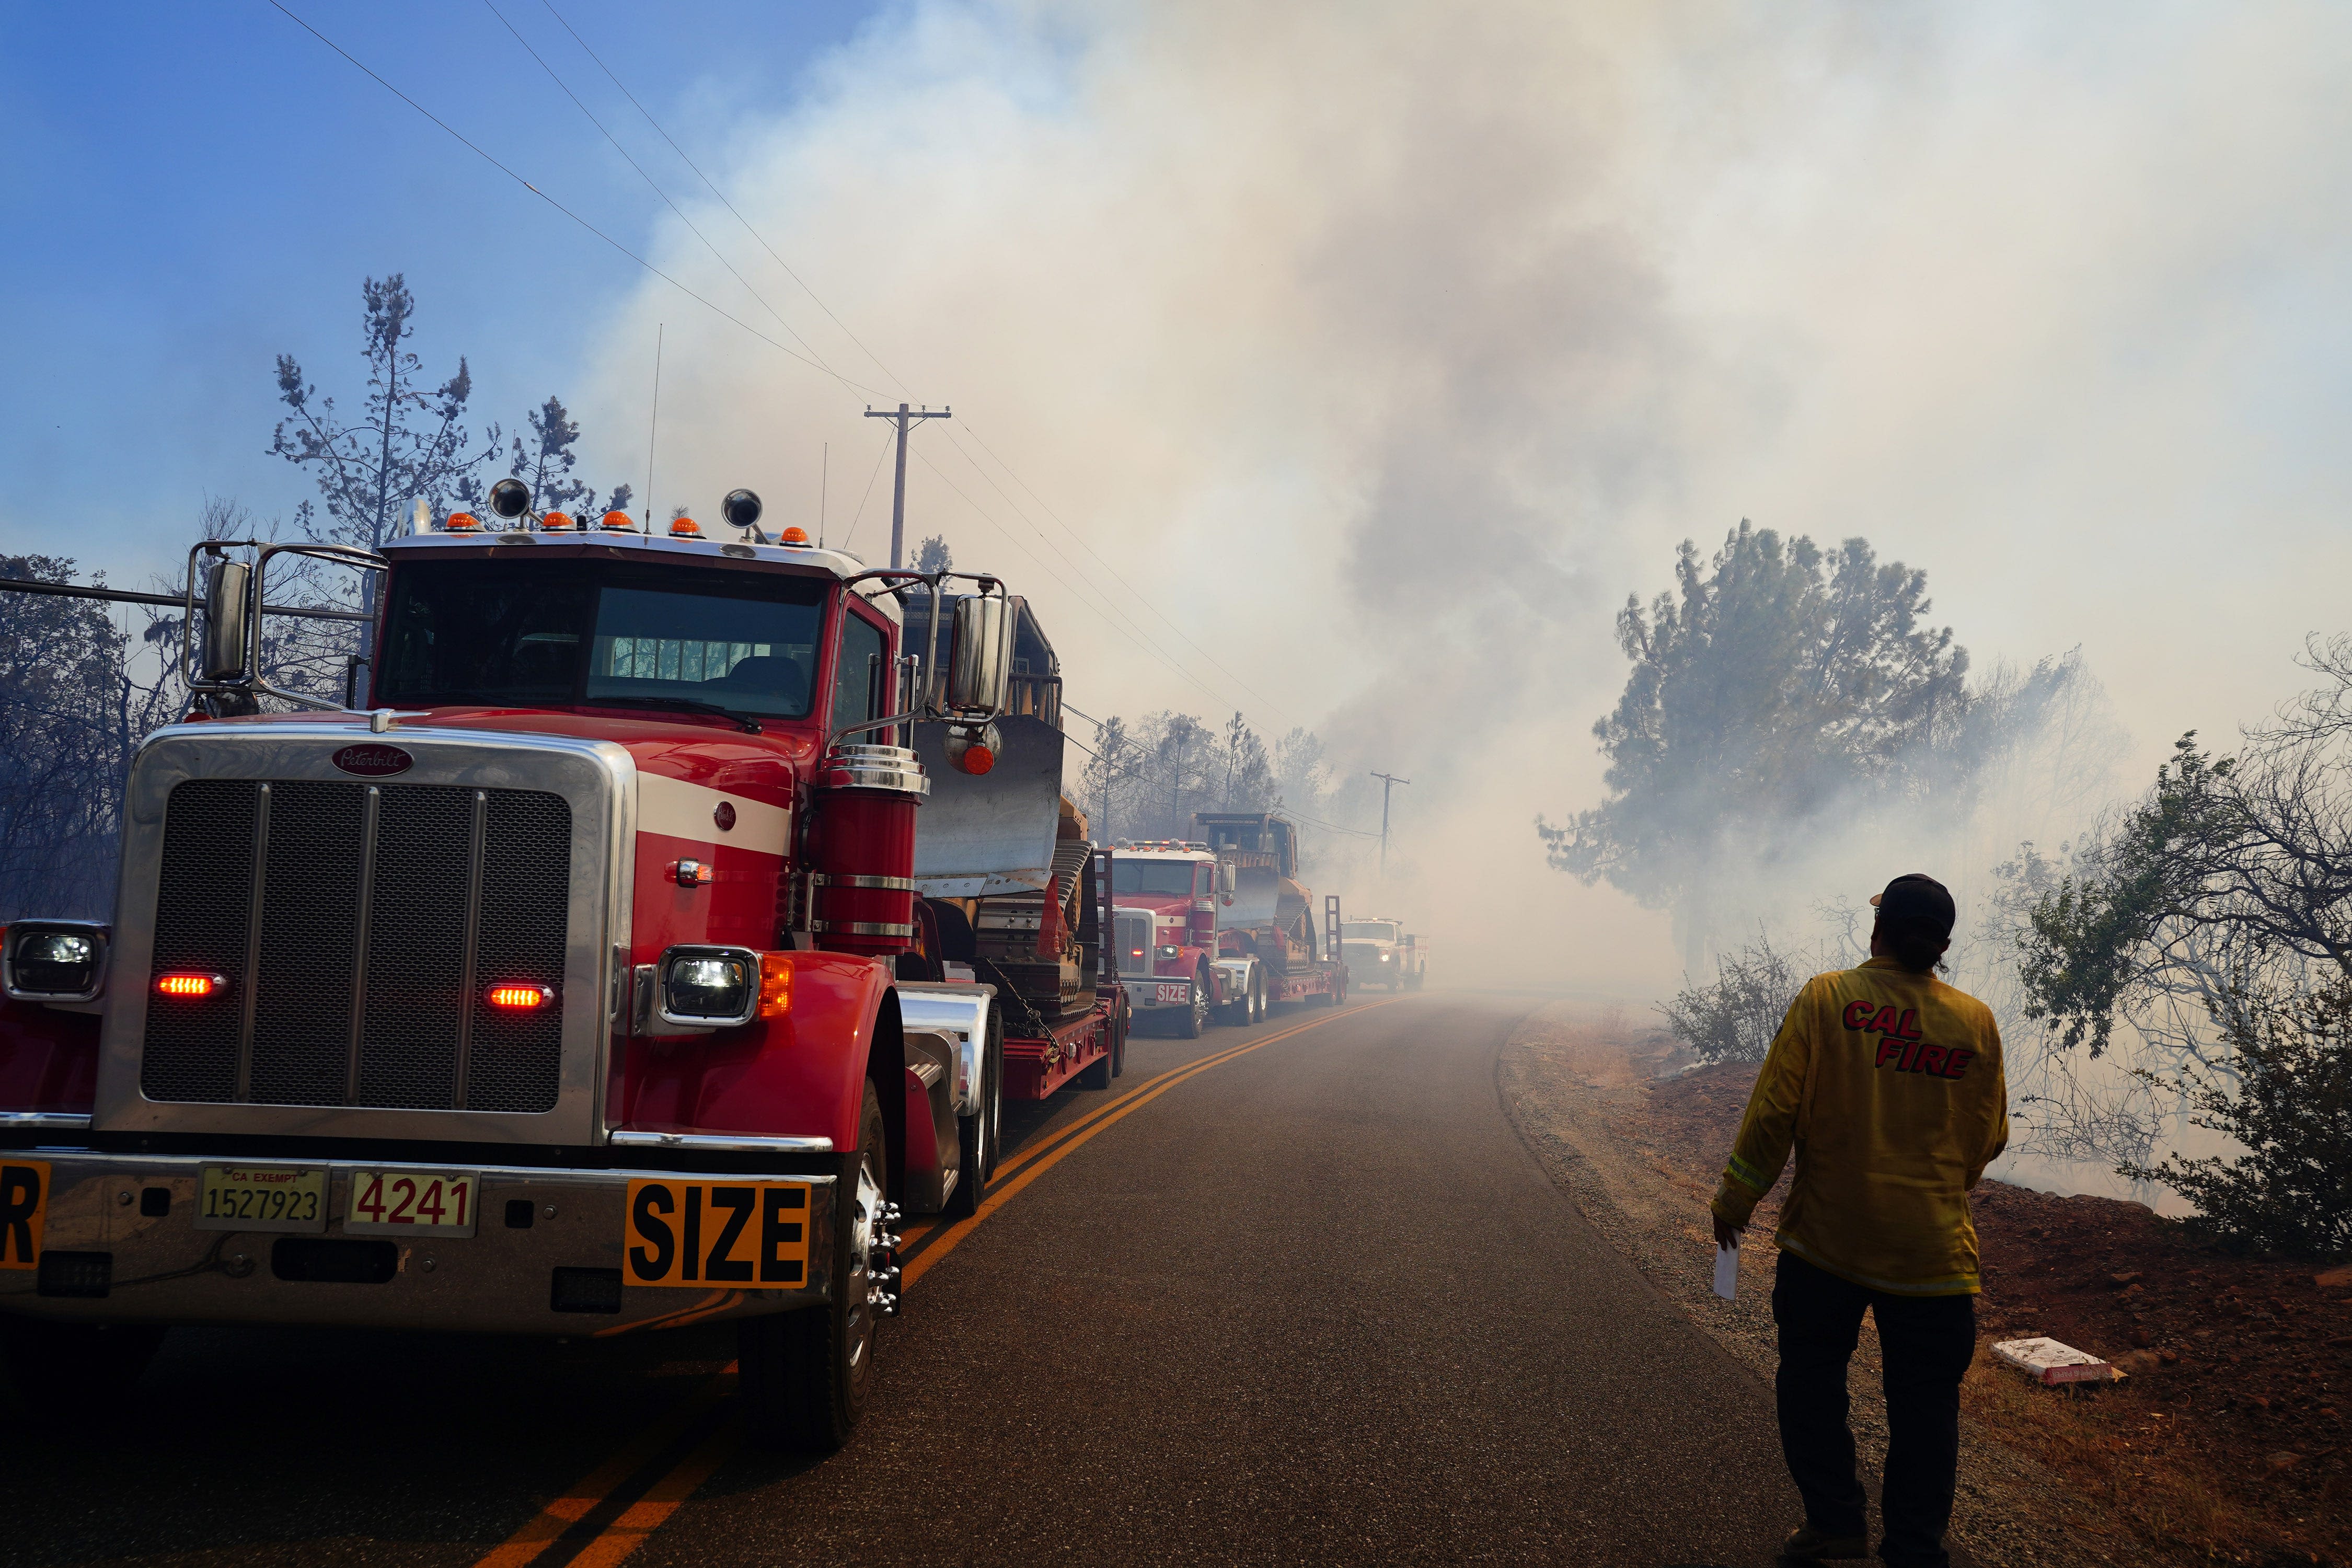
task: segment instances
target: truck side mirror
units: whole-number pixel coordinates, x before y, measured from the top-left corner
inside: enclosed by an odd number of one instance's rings
[[[944,704],[950,711],[995,714],[1003,711],[1008,695],[1013,636],[1013,605],[1003,595],[966,596],[956,601],[951,619],[950,659]]]
[[[1217,865],[1217,884],[1220,894],[1232,895],[1236,889],[1236,868],[1232,862],[1220,860]]]
[[[235,680],[246,675],[251,570],[247,563],[221,559],[211,565],[206,580],[202,674],[205,680]]]

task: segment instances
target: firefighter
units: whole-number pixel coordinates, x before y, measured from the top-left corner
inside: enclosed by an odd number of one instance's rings
[[[1941,1568],[1957,1479],[1958,1384],[1973,1355],[1979,1261],[1966,1194],[2007,1142],[2006,1096],[2000,1041],[1989,1008],[1937,978],[1956,918],[1953,898],[1932,877],[1897,876],[1877,897],[1867,963],[1809,980],[1791,1005],[1761,1068],[1711,1209],[1717,1245],[1736,1247],[1757,1204],[1774,1185],[1793,1148],[1797,1163],[1774,1238],[1779,1247],[1772,1306],[1780,1344],[1775,1398],[1785,1460],[1804,1503],[1805,1521],[1786,1542],[1784,1557],[1802,1562],[1867,1556],[1865,1502],[1847,1415],[1847,1370],[1865,1307],[1873,1312],[1881,1343],[1889,1436],[1882,1488],[1882,1559],[1895,1568]]]

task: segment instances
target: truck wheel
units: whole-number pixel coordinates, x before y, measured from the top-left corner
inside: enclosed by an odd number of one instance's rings
[[[944,1210],[950,1218],[971,1216],[983,1198],[1001,1156],[1002,1118],[1002,1017],[992,1010],[982,1058],[981,1102],[973,1115],[958,1118],[961,1172],[955,1190],[950,1195]]]
[[[857,1155],[845,1165],[835,1194],[835,1220],[831,1265],[835,1300],[828,1305],[743,1320],[739,1325],[740,1390],[746,1425],[755,1440],[768,1446],[817,1453],[835,1452],[846,1443],[862,1415],[873,1381],[877,1332],[877,1305],[869,1300],[871,1238],[884,1225],[887,1160],[880,1102],[873,1082],[866,1081]]]
[[[1113,1043],[1109,1037],[1109,1026],[1106,1024],[1105,1053],[1091,1062],[1077,1074],[1076,1080],[1081,1088],[1089,1090],[1106,1090],[1109,1089],[1113,1069]]]
[[[20,1399],[37,1410],[54,1415],[58,1406],[82,1407],[93,1399],[122,1394],[138,1380],[163,1343],[168,1330],[163,1325],[75,1323],[11,1316],[0,1321],[0,1349]]]
[[[1191,1006],[1180,1017],[1177,1024],[1178,1037],[1191,1039],[1201,1037],[1209,1021],[1208,986],[1205,974],[1195,975]]]

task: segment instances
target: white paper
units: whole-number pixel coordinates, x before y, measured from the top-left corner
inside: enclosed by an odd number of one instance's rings
[[[1738,1274],[1738,1257],[1737,1248],[1718,1247],[1716,1258],[1714,1282],[1714,1292],[1726,1300],[1735,1300]]]

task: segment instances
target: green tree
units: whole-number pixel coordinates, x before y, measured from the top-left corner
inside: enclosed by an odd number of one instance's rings
[[[2156,1091],[2116,1160],[2124,1173],[2172,1185],[2197,1203],[2209,1228],[2252,1246],[2315,1247],[2352,1227],[2352,1187],[2341,1179],[2352,1138],[2352,636],[2306,648],[2305,663],[2323,683],[2244,733],[2235,755],[2219,755],[2185,734],[2147,793],[2072,852],[2060,874],[2044,874],[2021,923],[2020,974],[2028,1016],[2043,1021],[2054,1050],[2096,1056],[2126,1047],[2133,1076]],[[2187,1105],[2192,1124],[2229,1134],[2247,1151],[2243,1158],[2148,1161],[2166,1099]]]
[[[912,570],[922,573],[945,572],[953,570],[952,552],[943,536],[934,535],[924,539],[918,547]]]
[[[1617,617],[1618,642],[1633,667],[1615,710],[1593,727],[1608,762],[1606,800],[1561,826],[1538,820],[1551,864],[1589,882],[1605,880],[1651,905],[1674,909],[1687,954],[1712,931],[1705,891],[1732,866],[1766,867],[1790,855],[1832,808],[1852,808],[1860,799],[1923,793],[1949,774],[1933,757],[1968,711],[1967,658],[1948,629],[1930,626],[1925,573],[1877,560],[1866,540],[1850,539],[1832,552],[1742,521],[1709,562],[1686,540],[1676,553],[1676,592],[1661,594],[1646,609],[1633,596]]]
[[[270,451],[314,475],[327,519],[316,523],[307,500],[297,519],[298,532],[374,550],[401,531],[412,498],[425,498],[436,523],[446,515],[451,501],[479,505],[478,472],[498,454],[501,432],[493,425],[478,451],[462,422],[471,390],[470,371],[462,355],[455,374],[428,393],[420,381],[421,359],[403,345],[414,333],[415,302],[401,274],[363,280],[362,356],[369,389],[360,418],[346,421],[331,396],[321,398],[292,354],[277,356],[278,399],[292,412],[274,428]]]

